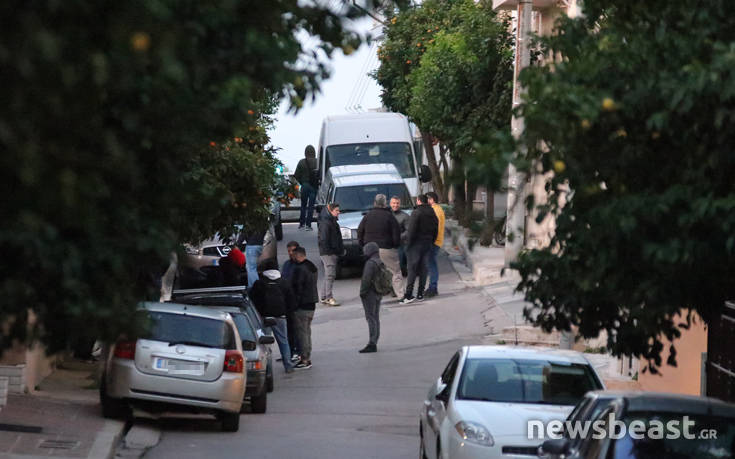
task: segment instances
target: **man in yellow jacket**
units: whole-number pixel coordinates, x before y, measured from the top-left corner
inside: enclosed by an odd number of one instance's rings
[[[445,225],[445,215],[443,210],[438,203],[438,195],[433,191],[427,193],[428,202],[434,210],[438,220],[438,230],[437,237],[431,248],[428,265],[429,269],[429,287],[425,293],[426,298],[438,295],[438,281],[439,275],[437,261],[437,256],[443,244]]]

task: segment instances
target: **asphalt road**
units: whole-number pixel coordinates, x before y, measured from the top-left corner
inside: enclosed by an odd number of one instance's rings
[[[485,333],[481,312],[487,308],[487,301],[477,290],[464,287],[445,255],[440,261],[440,295],[433,299],[404,306],[386,296],[381,312],[381,336],[376,354],[358,354],[357,350],[366,344],[368,331],[358,294],[359,277],[337,280],[334,296],[343,304],[338,307],[318,306],[313,327],[313,368],[285,375],[279,361],[276,370],[276,389],[269,395],[267,414],[242,414],[239,433],[222,433],[218,422],[206,417],[188,418],[165,418],[152,423],[162,430],[161,442],[144,457],[181,459],[210,457],[285,458],[412,458],[418,455],[418,414],[426,393],[455,351],[462,345],[478,342]],[[297,240],[307,249],[307,256],[319,266],[315,232],[298,231],[295,224],[285,224],[284,238],[279,245],[279,258],[284,259],[286,241]]]

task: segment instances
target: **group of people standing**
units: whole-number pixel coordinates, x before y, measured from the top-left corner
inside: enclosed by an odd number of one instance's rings
[[[360,352],[376,352],[380,331],[379,313],[382,297],[374,287],[381,263],[392,275],[393,295],[399,298],[402,304],[409,304],[438,294],[438,267],[436,258],[443,243],[445,216],[443,210],[438,204],[438,196],[433,192],[417,196],[417,206],[410,215],[402,210],[400,198],[392,196],[388,207],[386,195],[380,194],[376,195],[373,208],[365,214],[358,228],[358,240],[367,259],[361,282],[360,294],[369,330],[369,343]],[[407,276],[404,284],[402,260],[405,256]],[[417,296],[413,296],[415,282],[418,276]],[[429,288],[425,289],[428,276]]]
[[[318,269],[306,256],[306,250],[294,241],[290,241],[287,246],[289,257],[279,272],[277,262],[271,259],[262,262],[258,267],[259,279],[254,282],[248,294],[262,316],[275,318],[276,324],[271,327],[280,351],[285,371],[289,373],[295,370],[308,369],[312,367],[311,356],[311,323],[313,319],[318,295],[317,287]]]
[[[366,259],[360,286],[360,295],[369,329],[369,342],[359,353],[376,352],[380,331],[379,313],[383,294],[378,285],[385,270],[389,273],[393,294],[403,305],[438,295],[438,273],[437,256],[443,243],[445,216],[435,192],[417,195],[416,207],[410,215],[402,209],[401,199],[394,195],[389,202],[385,194],[376,194],[373,208],[366,213],[359,225],[357,235]],[[338,259],[345,251],[338,220],[340,209],[338,203],[330,203],[323,207],[318,217],[318,239],[319,253],[324,272],[321,295],[317,287],[318,269],[306,256],[306,250],[293,240],[287,244],[289,258],[280,271],[274,262],[265,262],[257,271],[263,275],[252,285],[250,296],[262,315],[276,318],[276,324],[273,328],[286,371],[311,368],[311,326],[317,301],[329,306],[340,306],[334,297],[333,286],[336,276]],[[299,223],[299,230],[310,230],[318,178],[314,148],[310,144],[305,151],[305,158],[299,162],[294,175],[301,186],[301,213]],[[415,297],[412,293],[418,276],[418,284]]]

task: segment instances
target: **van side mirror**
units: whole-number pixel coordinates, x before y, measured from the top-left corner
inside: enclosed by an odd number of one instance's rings
[[[274,336],[269,335],[265,335],[258,338],[258,343],[263,344],[272,344],[276,341],[275,340]]]
[[[421,165],[419,173],[419,180],[424,183],[430,182],[432,179],[432,174],[431,170],[428,165]]]

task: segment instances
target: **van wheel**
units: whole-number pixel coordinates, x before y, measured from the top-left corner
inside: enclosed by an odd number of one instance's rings
[[[230,412],[222,412],[219,417],[222,423],[222,431],[229,432],[237,432],[239,429],[240,413],[238,412],[234,413]]]
[[[251,397],[251,400],[250,400],[252,412],[260,414],[265,413],[267,408],[267,391],[263,391],[263,393],[255,397]]]

